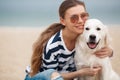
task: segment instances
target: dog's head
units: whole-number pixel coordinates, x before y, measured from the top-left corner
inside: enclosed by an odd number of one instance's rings
[[[104,47],[104,46],[109,44],[109,37],[107,27],[105,25],[104,26],[102,22],[96,19],[91,19],[87,20],[84,27],[84,31],[82,36],[80,37],[84,39],[83,40],[87,45],[89,49],[94,49],[98,47]]]

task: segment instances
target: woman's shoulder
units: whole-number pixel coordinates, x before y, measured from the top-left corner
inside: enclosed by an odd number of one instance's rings
[[[61,40],[61,36],[59,35],[61,35],[61,31],[58,32],[51,37],[48,41],[48,44],[52,44],[58,42],[62,41]]]
[[[62,44],[60,35],[61,31],[58,32],[50,38],[44,49],[44,53],[47,54],[49,54],[48,58],[49,57],[51,57],[49,56],[53,54],[53,53],[57,55],[56,52],[57,52],[61,49],[63,49],[63,47],[61,47]]]
[[[61,37],[61,31],[58,32],[49,39],[46,45],[46,49],[51,50],[49,49],[58,48],[62,45],[63,45],[63,43]]]

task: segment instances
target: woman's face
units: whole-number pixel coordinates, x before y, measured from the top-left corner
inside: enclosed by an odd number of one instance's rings
[[[71,33],[79,35],[78,34],[84,33],[83,32],[84,28],[84,24],[88,17],[88,13],[87,15],[85,8],[81,5],[77,5],[77,6],[71,8],[66,11],[64,19],[62,18],[60,19],[61,23],[66,27],[63,29],[69,30]]]

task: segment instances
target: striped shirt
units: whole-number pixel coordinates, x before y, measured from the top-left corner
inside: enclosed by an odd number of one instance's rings
[[[54,69],[61,73],[66,72],[71,72],[76,70],[75,63],[74,64],[74,59],[75,49],[71,51],[70,51],[67,49],[63,40],[62,34],[62,30],[58,32],[50,38],[47,44],[44,49],[43,58],[42,56],[43,62],[43,63],[41,67],[40,71],[43,71],[49,69]]]

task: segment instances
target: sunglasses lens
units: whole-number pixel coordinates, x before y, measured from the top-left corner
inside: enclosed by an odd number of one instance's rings
[[[81,14],[81,16],[82,20],[84,18],[88,18],[89,16],[89,14],[88,13],[85,13]]]
[[[70,21],[71,19],[71,23],[77,23],[79,20],[79,15],[75,15],[71,16]],[[86,20],[87,20],[87,19],[89,16],[89,14],[87,13],[83,13],[80,15],[81,19]]]
[[[79,18],[79,16],[77,15],[73,15],[70,19],[72,23],[74,23],[78,22]]]

